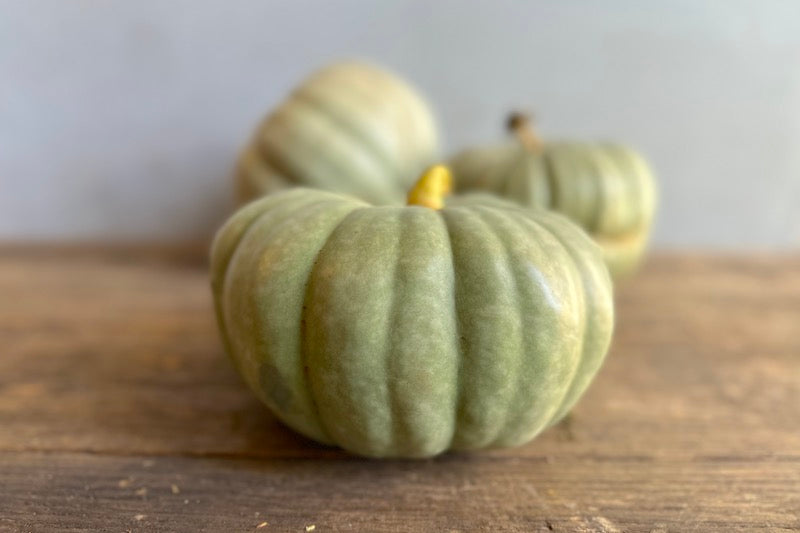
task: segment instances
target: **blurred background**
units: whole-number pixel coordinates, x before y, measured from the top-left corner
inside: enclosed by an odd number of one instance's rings
[[[448,154],[464,146],[502,140],[504,119],[510,108],[533,110],[545,138],[605,138],[628,142],[648,156],[660,179],[661,201],[654,241],[656,247],[700,247],[716,249],[788,248],[800,244],[800,5],[796,0],[643,2],[631,0],[539,2],[485,1],[224,1],[0,1],[0,240],[199,241],[207,238],[232,207],[231,166],[259,119],[308,73],[330,60],[349,57],[370,59],[406,77],[427,96],[438,115]]]

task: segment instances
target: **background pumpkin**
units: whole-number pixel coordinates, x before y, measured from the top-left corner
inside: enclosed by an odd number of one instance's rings
[[[344,62],[328,66],[314,73],[294,90],[283,103],[265,119],[240,157],[236,172],[237,194],[240,203],[292,186],[306,186],[351,194],[367,201],[380,204],[400,202],[421,171],[435,160],[438,150],[438,137],[434,120],[426,103],[416,91],[397,76],[367,63]]]
[[[450,449],[472,449],[523,444],[567,413],[588,385],[606,354],[613,326],[611,283],[597,246],[578,227],[557,213],[531,211],[498,199],[476,195],[454,198],[441,210],[418,206],[372,207],[353,198],[324,191],[299,188],[255,201],[238,211],[217,234],[212,250],[212,284],[219,323],[227,349],[247,383],[283,422],[307,436],[367,456],[425,457]],[[422,186],[409,195],[410,202],[427,205],[438,189]],[[444,169],[435,166],[420,183],[441,184]]]
[[[457,189],[461,191],[483,190],[493,192],[527,206],[556,210],[578,223],[600,244],[613,277],[622,277],[635,269],[645,251],[656,207],[655,180],[645,160],[636,152],[625,146],[601,142],[590,143],[568,142],[541,143],[524,115],[514,114],[509,121],[508,127],[516,136],[515,141],[497,146],[471,149],[456,155],[451,161]]]

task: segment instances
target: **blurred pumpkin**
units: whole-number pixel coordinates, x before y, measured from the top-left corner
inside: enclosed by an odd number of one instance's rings
[[[366,201],[379,204],[399,203],[420,172],[436,159],[438,139],[435,123],[427,104],[415,90],[395,75],[369,64],[354,62],[341,62],[318,70],[296,88],[262,123],[241,155],[236,170],[237,197],[240,203],[292,186],[305,186],[351,194]]]
[[[553,212],[526,210],[512,203],[483,195],[468,195],[442,202],[451,177],[447,169],[438,165],[427,172],[408,195],[408,206],[374,207],[352,197],[301,187],[263,198],[238,210],[218,233],[211,251],[212,286],[222,338],[240,373],[259,398],[287,425],[316,441],[338,445],[354,453],[374,457],[427,457],[448,450],[521,445],[564,416],[584,391],[605,358],[613,326],[612,286],[598,246],[571,221]]]
[[[556,210],[580,225],[600,244],[610,271],[615,278],[623,277],[633,271],[642,258],[648,241],[656,205],[655,179],[646,162],[637,152],[625,146],[602,142],[589,143],[568,141],[543,143],[533,129],[528,118],[521,114],[513,114],[508,122],[508,129],[516,136],[513,142],[495,146],[470,149],[456,155],[451,161],[457,191],[490,191],[526,206]]]

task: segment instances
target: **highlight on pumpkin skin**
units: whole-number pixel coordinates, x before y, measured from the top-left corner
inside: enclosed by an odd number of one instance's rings
[[[450,169],[444,165],[438,164],[428,168],[418,180],[408,193],[407,200],[407,205],[413,205],[427,207],[432,209],[439,210],[444,207],[444,197],[450,193],[452,189],[452,175]]]
[[[533,126],[533,120],[532,116],[521,112],[512,112],[509,117],[506,124],[507,128],[519,141],[525,148],[531,152],[536,153],[543,151],[544,147],[544,143],[535,130]]]

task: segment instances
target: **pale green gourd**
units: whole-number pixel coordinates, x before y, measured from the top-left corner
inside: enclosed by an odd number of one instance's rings
[[[516,134],[517,140],[499,146],[471,149],[456,155],[450,163],[454,173],[457,191],[488,191],[515,201],[525,206],[557,210],[579,224],[600,244],[612,275],[616,278],[624,277],[636,268],[644,253],[649,237],[656,206],[655,180],[647,164],[639,154],[624,146],[607,143],[588,143],[568,142],[542,143],[524,116],[516,114],[509,121],[509,128]]]
[[[235,171],[238,203],[244,203],[260,196],[295,186],[304,186],[350,194],[369,202],[379,204],[400,203],[422,170],[435,161],[438,150],[438,135],[433,117],[422,97],[404,81],[383,69],[364,63],[342,61],[317,71],[296,88],[262,123],[241,155]]]
[[[238,210],[217,234],[211,253],[212,287],[222,338],[241,375],[256,394],[284,423],[310,438],[372,457],[429,457],[448,450],[521,445],[565,415],[587,387],[606,355],[613,327],[612,286],[598,246],[575,225],[557,213],[528,211],[506,201],[475,195],[440,202],[450,176],[444,167],[433,167],[409,194],[409,206],[374,207],[348,196],[317,190],[298,188],[262,198]]]

